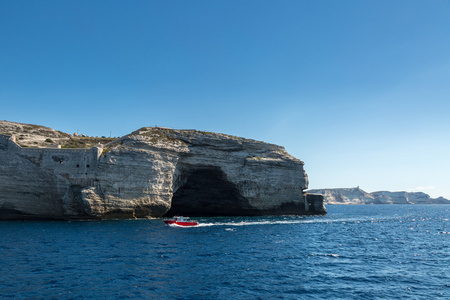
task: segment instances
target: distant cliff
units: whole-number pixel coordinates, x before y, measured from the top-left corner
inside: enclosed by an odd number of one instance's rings
[[[283,147],[253,140],[217,133],[154,127],[145,127],[115,140],[73,136],[41,126],[0,121],[0,219],[73,218],[133,218],[169,216],[179,214],[193,216],[213,216],[283,214],[325,214],[322,195],[307,195],[304,191],[308,185],[308,178],[303,167],[303,162],[287,153]]]
[[[324,189],[314,189],[308,190],[308,193],[315,194],[320,194],[324,196],[325,204],[450,204],[450,201],[442,197],[436,198],[432,198],[428,195],[422,192],[407,192],[403,191],[397,192],[381,191],[370,193],[364,191],[358,187],[354,188],[346,188]]]

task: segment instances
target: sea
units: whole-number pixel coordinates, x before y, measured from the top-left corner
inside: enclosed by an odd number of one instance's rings
[[[0,221],[0,299],[441,299],[450,299],[450,205],[329,205],[326,216],[282,216],[198,218],[200,226],[188,228],[166,226],[161,219],[90,221]]]

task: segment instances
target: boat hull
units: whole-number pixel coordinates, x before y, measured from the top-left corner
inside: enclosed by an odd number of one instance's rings
[[[187,227],[197,226],[198,224],[198,222],[190,221],[185,222],[181,221],[169,220],[164,220],[164,223],[167,225],[175,225]]]

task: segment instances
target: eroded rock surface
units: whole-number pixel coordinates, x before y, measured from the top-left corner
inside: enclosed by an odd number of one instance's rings
[[[303,162],[291,156],[280,146],[228,135],[190,130],[176,130],[165,128],[145,127],[110,143],[89,149],[43,149],[21,148],[8,136],[0,135],[0,218],[122,218],[170,216],[176,214],[195,216],[286,214],[324,214],[323,197],[319,195],[306,197],[304,192],[309,182],[303,167]]]

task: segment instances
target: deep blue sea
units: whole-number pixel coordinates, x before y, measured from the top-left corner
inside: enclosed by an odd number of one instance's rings
[[[326,216],[306,217],[281,216],[269,217],[197,218],[203,225],[193,228],[174,228],[165,226],[161,219],[147,220],[86,221],[0,221],[0,299],[7,299],[401,299],[425,299],[450,298],[450,205],[362,205],[358,206],[330,205]]]

